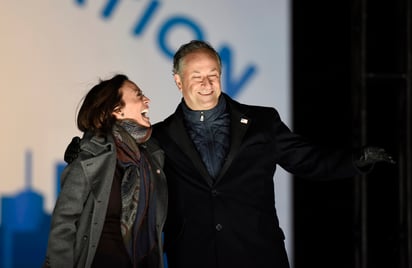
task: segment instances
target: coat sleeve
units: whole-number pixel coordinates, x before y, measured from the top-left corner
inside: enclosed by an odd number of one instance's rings
[[[278,162],[280,166],[289,172],[297,176],[316,179],[343,178],[351,177],[362,173],[356,167],[353,161],[352,150],[344,148],[328,148],[323,145],[315,144],[309,141],[303,137],[292,132],[281,120],[276,110],[274,109],[272,130],[273,136],[276,142],[276,153],[278,156]]]
[[[76,234],[78,227],[78,222],[83,210],[84,205],[90,192],[90,187],[89,183],[86,179],[79,159],[78,159],[64,169],[61,179],[61,189],[53,211],[50,231],[49,235],[47,253],[45,267],[74,267],[74,250],[76,239]]]

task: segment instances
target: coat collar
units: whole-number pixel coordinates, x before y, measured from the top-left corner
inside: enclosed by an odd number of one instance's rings
[[[202,121],[208,122],[212,122],[218,118],[220,116],[226,111],[226,103],[225,98],[221,95],[219,98],[218,104],[213,108],[208,110],[203,110],[197,111],[191,110],[183,100],[182,101],[180,105],[182,109],[184,116],[185,120],[189,122],[193,122],[194,123]]]
[[[234,160],[241,146],[245,134],[252,121],[247,115],[249,109],[247,105],[243,105],[235,101],[223,92],[222,94],[226,101],[231,120],[230,125],[230,148],[226,159],[218,176],[214,183],[212,178],[209,174],[191,140],[184,126],[184,115],[180,104],[173,115],[170,125],[170,135],[173,140],[187,156],[210,187],[222,179]]]

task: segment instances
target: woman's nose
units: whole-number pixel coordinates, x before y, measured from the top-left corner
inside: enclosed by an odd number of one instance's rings
[[[150,100],[147,96],[143,95],[143,101],[146,103],[150,103]]]

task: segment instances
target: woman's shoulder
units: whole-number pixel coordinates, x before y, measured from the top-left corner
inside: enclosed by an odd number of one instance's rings
[[[81,153],[84,153],[89,154],[93,156],[99,155],[106,152],[115,151],[115,145],[113,137],[110,134],[106,135],[94,135],[96,134],[85,132],[80,142],[80,149]]]

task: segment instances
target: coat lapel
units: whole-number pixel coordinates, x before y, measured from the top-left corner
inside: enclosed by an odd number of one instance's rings
[[[230,129],[231,141],[230,148],[228,154],[220,172],[215,182],[218,183],[222,178],[228,169],[231,165],[240,148],[245,134],[252,120],[245,115],[246,111],[241,111],[234,103],[229,100],[231,99],[226,98],[227,102],[230,107],[229,108],[231,119]]]

